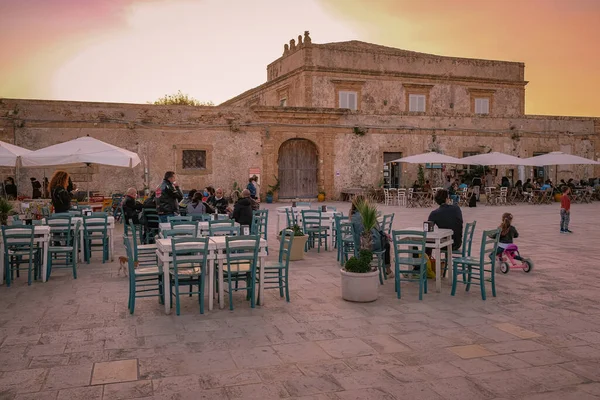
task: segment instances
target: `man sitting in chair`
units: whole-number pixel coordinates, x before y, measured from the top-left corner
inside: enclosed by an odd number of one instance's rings
[[[463,226],[463,221],[462,212],[459,206],[455,205],[447,204],[448,194],[448,190],[442,189],[437,191],[434,199],[439,206],[440,207],[430,213],[428,220],[434,222],[437,227],[441,229],[452,229],[453,233],[453,241],[452,250],[458,250],[462,244]]]

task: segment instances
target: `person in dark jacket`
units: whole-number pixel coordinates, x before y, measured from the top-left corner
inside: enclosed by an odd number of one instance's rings
[[[500,230],[500,234],[498,246],[496,254],[501,255],[509,245],[513,243],[513,239],[518,238],[519,234],[515,227],[512,224],[513,216],[509,213],[504,213],[502,216],[502,224],[498,227]],[[521,257],[517,255],[514,259],[521,260]],[[495,234],[490,237],[495,238]],[[492,256],[490,253],[490,258]]]
[[[51,201],[54,208],[54,213],[61,213],[68,212],[71,206],[71,196],[67,190],[69,179],[69,175],[66,171],[59,170],[54,173],[51,179],[49,185],[49,192],[51,197]]]
[[[435,201],[440,207],[430,213],[428,220],[434,222],[437,227],[441,229],[452,229],[453,233],[453,241],[452,250],[458,250],[462,244],[463,224],[462,212],[459,206],[455,205],[450,205],[446,203],[448,198],[448,191],[441,189],[443,190],[438,190],[435,196]]]
[[[5,181],[5,192],[7,197],[9,198],[16,199],[17,197],[17,187],[13,178],[11,177],[7,177]]]
[[[41,186],[42,186],[40,182],[34,177],[31,177],[30,180],[31,180],[32,188],[32,199],[38,199],[42,197]]]
[[[141,203],[137,202],[137,192],[136,188],[132,187],[127,190],[125,197],[123,201],[123,207],[124,221],[127,225],[130,221],[134,224],[140,224],[139,216],[139,212],[142,210],[143,206]]]
[[[214,196],[209,197],[207,202],[212,208],[217,210],[219,214],[227,214],[228,203],[227,199],[224,198],[223,193],[223,188],[217,188]]]
[[[160,193],[158,196],[158,212],[161,222],[167,222],[168,217],[176,215],[179,211],[179,203],[183,198],[183,194],[176,181],[176,176],[174,171],[167,171],[165,174],[164,179],[159,189]]]
[[[251,228],[253,220],[253,204],[250,193],[249,189],[244,189],[241,194],[241,197],[235,205],[233,212],[233,219],[241,225],[245,225]]]

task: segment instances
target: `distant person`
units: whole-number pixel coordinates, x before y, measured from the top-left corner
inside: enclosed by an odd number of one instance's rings
[[[560,233],[574,233],[569,229],[570,217],[570,210],[571,202],[569,196],[571,192],[571,188],[569,186],[565,186],[562,191],[561,202],[560,217],[561,215],[560,224]]]
[[[55,213],[63,213],[68,212],[71,206],[71,197],[67,189],[69,182],[69,174],[65,171],[59,170],[54,173],[49,184],[49,190],[53,207]]]
[[[222,188],[217,188],[214,196],[209,197],[207,203],[214,209],[216,209],[219,214],[227,214],[228,202],[224,197],[224,193]]]
[[[10,177],[5,178],[5,190],[6,196],[10,199],[16,199],[17,197],[17,187],[15,183],[14,178]]]
[[[448,194],[448,190],[441,189],[436,192],[435,201],[439,206],[439,208],[431,212],[428,218],[428,220],[433,222],[439,229],[451,229],[453,232],[453,241],[452,250],[458,250],[462,244],[463,226],[462,210],[456,205],[451,205],[447,204]]]
[[[485,176],[485,181],[486,187],[495,187],[495,179],[491,171],[487,171],[486,175]]]
[[[249,182],[246,188],[249,192],[252,199],[256,199],[257,198],[256,193],[257,195],[256,187],[254,183],[256,178],[252,177],[250,179],[249,177]]]
[[[429,180],[426,180],[424,185],[423,186],[423,192],[428,193],[430,193],[432,190],[431,185]]]
[[[203,193],[197,192],[196,192],[192,200],[187,206],[187,215],[198,215],[205,214],[207,213],[206,208],[202,200],[203,198]]]
[[[463,190],[468,188],[468,185],[466,183],[464,177],[462,180],[461,178],[461,182],[458,186],[458,189]]]
[[[532,181],[529,177],[523,185],[523,190],[526,191],[533,189]]]
[[[482,183],[482,178],[478,175],[476,175],[472,180],[471,184],[473,188],[473,192],[476,196],[476,201],[480,201],[480,195]]]
[[[180,207],[185,208],[187,208],[188,205],[192,203],[194,196],[197,192],[197,190],[195,189],[193,189],[188,192],[187,197],[184,198],[180,203]]]
[[[449,189],[450,189],[453,183],[450,175],[447,175],[446,178],[446,182],[444,184],[444,189],[448,190]]]
[[[244,189],[241,194],[241,198],[235,203],[233,213],[233,219],[241,225],[245,225],[251,227],[253,220],[253,203],[251,197],[250,191],[248,189]]]
[[[179,214],[179,203],[183,198],[183,194],[177,183],[175,171],[166,171],[163,181],[160,186],[160,194],[158,198],[158,213],[161,222],[167,222],[169,216],[174,216]]]
[[[41,183],[34,177],[31,177],[30,179],[32,186],[32,199],[38,199],[42,197],[41,187],[42,187]]]
[[[127,191],[123,203],[124,224],[128,225],[130,221],[136,225],[140,224],[139,216],[139,212],[143,209],[143,205],[137,201],[138,192],[136,188],[130,187]]]

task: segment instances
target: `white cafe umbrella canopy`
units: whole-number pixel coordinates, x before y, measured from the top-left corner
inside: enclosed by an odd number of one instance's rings
[[[5,167],[16,167],[18,158],[19,157],[33,152],[32,151],[24,148],[0,141],[0,166]]]
[[[491,152],[489,153],[479,154],[467,157],[460,159],[461,163],[467,165],[478,165],[487,166],[491,165],[495,166],[504,165],[535,165],[530,161],[514,156],[498,152]]]
[[[460,159],[449,156],[435,152],[428,152],[420,154],[405,157],[390,161],[391,162],[398,162],[416,164],[464,164]]]
[[[562,165],[587,165],[591,164],[595,165],[599,165],[600,163],[594,160],[581,157],[557,151],[525,159],[532,164],[529,165],[541,166]]]
[[[26,154],[21,157],[21,162],[24,167],[45,167],[62,165],[67,166],[88,166],[92,164],[131,168],[137,166],[141,161],[138,155],[135,153],[101,141],[87,136],[51,146]],[[88,200],[89,198],[89,185],[88,187]]]

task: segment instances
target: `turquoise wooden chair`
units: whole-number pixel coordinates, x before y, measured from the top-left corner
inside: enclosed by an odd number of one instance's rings
[[[17,272],[17,278],[19,275],[19,271],[26,270],[28,273],[28,285],[32,284],[32,272],[35,274],[36,263],[40,264],[36,258],[37,252],[34,245],[34,227],[30,225],[17,225],[15,226],[2,226],[2,238],[4,245],[4,262],[7,286],[10,287],[11,282],[14,278],[13,274]],[[21,267],[24,263],[25,267]]]
[[[106,213],[93,213],[88,216],[83,216],[84,238],[84,255],[86,261],[89,265],[93,251],[100,251],[102,254],[102,262],[105,263],[109,258],[109,247],[108,224],[108,217]]]
[[[191,238],[196,238],[197,229],[196,227],[192,228],[193,227],[179,227],[175,229],[163,229],[162,234],[163,238],[185,238],[183,237]]]
[[[198,223],[193,221],[171,221],[170,223],[171,229],[186,229],[193,233],[193,237],[198,237]]]
[[[306,244],[305,251],[315,247],[315,241],[317,244],[318,253],[320,253],[321,244],[324,240],[326,252],[328,249],[328,245],[329,227],[322,224],[323,219],[320,210],[301,210],[302,218],[303,230],[305,234],[308,234],[308,240]]]
[[[452,252],[453,257],[470,257],[472,249],[472,242],[477,221],[473,221],[472,223],[466,223],[463,233],[462,245],[461,248]],[[449,261],[447,260],[446,264],[443,270],[443,275],[445,278],[449,265]],[[466,282],[466,276],[467,275],[463,274],[463,282]]]
[[[208,246],[209,238],[177,238],[171,240],[172,252],[173,259],[170,270],[170,274],[171,296],[175,298],[176,314],[180,316],[180,287],[183,286],[189,287],[189,291],[185,293],[191,296],[196,293],[199,297],[200,314],[204,314],[204,294],[205,280],[208,256]],[[192,288],[197,286],[197,292]]]
[[[395,214],[391,213],[393,214],[389,214],[383,215],[383,219],[381,225],[381,230],[389,235],[391,235],[393,222]]]
[[[160,230],[159,226],[160,220],[159,216],[156,209],[150,208],[144,208],[142,211],[142,219],[144,222],[144,237],[143,242],[146,244],[154,243],[155,237],[159,234]]]
[[[335,215],[334,217],[336,233],[337,247],[337,259],[343,267],[350,256],[354,255],[354,240],[352,230],[352,225],[348,217],[341,215]]]
[[[482,299],[486,300],[485,282],[489,279],[491,283],[492,293],[493,297],[496,297],[495,280],[495,264],[497,259],[496,254],[500,233],[500,229],[483,231],[479,255],[478,257],[467,256],[463,257],[458,257],[453,259],[453,279],[451,296],[455,295],[457,283],[459,282],[457,277],[459,273],[466,274],[466,291],[469,291],[472,281],[479,281]],[[490,275],[486,279],[486,273]]]
[[[47,280],[49,280],[53,269],[58,268],[68,268],[72,270],[73,278],[77,280],[77,266],[78,242],[81,226],[81,221],[78,221],[74,228],[72,225],[72,218],[69,216],[55,215],[46,219],[46,223],[50,228],[50,244],[48,248],[47,275]]]
[[[287,228],[292,228],[293,226],[298,225],[298,222],[296,213],[295,213],[293,208],[286,208],[285,210],[286,212]]]
[[[240,227],[235,225],[235,221],[230,219],[226,220],[209,221],[209,236],[217,236],[234,235],[239,236],[240,232]]]
[[[263,266],[264,270],[264,289],[279,289],[280,297],[284,297],[284,293],[287,302],[290,302],[289,289],[289,265],[291,248],[294,238],[294,234],[292,230],[285,230],[281,236],[280,241],[278,262],[268,262]]]
[[[130,220],[128,232],[124,236],[124,238],[132,240],[130,242],[133,254],[133,259],[138,262],[140,267],[155,266],[158,264],[158,259],[156,254],[157,244],[143,244],[136,227],[140,225],[134,225]]]
[[[134,313],[136,298],[152,297],[159,297],[159,302],[164,305],[164,291],[163,272],[158,264],[145,266],[139,265],[136,267],[135,262],[138,261],[135,257],[134,252],[134,240],[133,236],[124,236],[124,243],[128,260],[129,295],[128,306],[131,315]]]
[[[210,214],[196,214],[191,216],[192,217],[192,221],[200,221],[204,222],[211,221],[212,219],[212,215]]]
[[[167,222],[171,222],[182,221],[191,222],[192,220],[192,216],[171,216],[167,217]]]
[[[253,213],[253,221],[251,233],[253,235],[257,235],[261,237],[266,241],[268,241],[268,210],[254,210]],[[268,245],[266,248],[267,255],[268,253]]]
[[[222,273],[227,283],[230,310],[233,310],[233,291],[247,291],[247,299],[250,299],[251,308],[255,308],[256,300],[256,296],[255,289],[258,253],[260,242],[260,238],[257,234],[248,236],[226,237],[226,247],[225,251],[226,257],[226,263],[222,266],[223,270],[218,273]],[[245,287],[238,287],[238,282],[246,282]]]
[[[297,202],[296,205],[298,207],[309,207],[309,208],[311,207],[311,203],[309,202]]]
[[[422,300],[423,293],[427,293],[427,273],[425,252],[426,234],[422,231],[406,231],[401,230],[397,231],[392,231],[393,246],[395,262],[395,289],[397,294],[397,298],[401,299],[401,281],[417,281],[419,284],[419,300]],[[404,277],[400,274],[406,274]],[[418,266],[418,270],[414,269]]]

